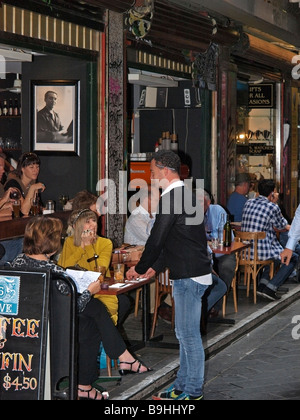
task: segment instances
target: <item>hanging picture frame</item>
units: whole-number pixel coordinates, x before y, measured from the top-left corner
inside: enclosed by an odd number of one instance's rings
[[[80,81],[64,80],[34,80],[32,84],[32,149],[37,152],[48,154],[59,154],[63,153],[79,155],[80,133],[80,126],[79,122],[80,108],[79,96]]]

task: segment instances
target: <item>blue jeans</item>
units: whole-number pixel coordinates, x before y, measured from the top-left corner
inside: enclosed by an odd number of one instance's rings
[[[214,306],[217,310],[222,307],[222,303],[223,297],[227,292],[227,287],[224,281],[219,277],[214,274],[212,274],[213,285],[209,286],[205,294],[206,301],[207,303],[207,312],[211,310]],[[218,307],[217,305],[218,302]]]
[[[173,294],[175,305],[175,331],[180,347],[180,367],[174,385],[176,390],[179,390],[193,396],[197,396],[202,395],[202,391],[204,380],[205,357],[200,330],[200,324],[202,304],[202,298],[208,286],[200,284],[187,277],[187,279],[173,280]]]
[[[289,265],[281,264],[280,260],[278,260],[274,259],[275,264],[275,268],[280,264],[280,268],[271,280],[269,276],[270,268],[268,265],[264,270],[262,274],[262,277],[259,284],[263,284],[272,290],[276,292],[279,287],[286,281],[293,271],[296,266],[298,261],[299,255],[294,252],[293,253]]]

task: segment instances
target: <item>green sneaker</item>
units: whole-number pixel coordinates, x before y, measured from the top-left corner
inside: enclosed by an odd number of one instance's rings
[[[202,400],[204,399],[203,395],[200,396],[195,398],[191,398],[191,396],[189,394],[184,393],[180,394],[177,398],[177,400],[189,400],[193,401],[198,400]]]
[[[180,395],[181,397],[182,393],[179,394],[175,393],[175,389],[174,385],[171,385],[169,388],[152,396],[152,399],[155,400],[177,400]]]

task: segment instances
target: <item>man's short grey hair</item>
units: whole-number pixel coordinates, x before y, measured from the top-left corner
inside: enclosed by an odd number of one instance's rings
[[[198,199],[199,198],[204,197],[205,200],[211,201],[211,198],[208,192],[201,188],[197,188],[196,190],[195,188],[195,192]]]

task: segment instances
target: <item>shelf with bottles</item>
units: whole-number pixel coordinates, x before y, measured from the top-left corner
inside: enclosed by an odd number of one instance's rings
[[[17,98],[13,99],[12,98],[8,99],[0,100],[0,119],[20,118],[21,116],[21,101]]]

